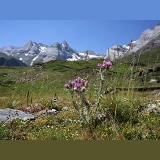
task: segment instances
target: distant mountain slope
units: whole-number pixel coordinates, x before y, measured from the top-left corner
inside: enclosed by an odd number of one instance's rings
[[[0,66],[28,66],[26,64],[19,60],[12,57],[10,57],[3,53],[0,53]]]
[[[160,47],[155,47],[157,48],[153,48],[145,52],[141,53],[138,52],[130,54],[125,54],[127,55],[123,56],[121,60],[126,62],[128,63],[132,62],[136,64],[139,64],[149,66],[153,66],[155,64],[160,62]]]
[[[122,45],[116,45],[108,49],[108,50],[105,57],[106,59],[108,58],[112,60],[123,57],[126,54],[138,53],[141,54],[145,52],[149,51],[155,48],[160,47],[160,24],[158,24],[153,28],[148,29],[143,32],[142,33],[139,39],[135,41],[132,41],[126,45],[120,46]]]
[[[131,53],[136,52],[142,49],[143,47],[148,46],[148,49],[151,48],[160,46],[160,24],[157,25],[153,28],[148,29],[143,32],[142,33],[139,39],[137,40],[136,41],[132,46],[131,50],[130,51]]]

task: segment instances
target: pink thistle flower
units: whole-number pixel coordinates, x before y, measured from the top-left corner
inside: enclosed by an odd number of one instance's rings
[[[104,65],[100,63],[99,62],[97,66],[100,68],[104,67],[102,66]]]
[[[75,82],[77,81],[73,80],[70,82],[71,86],[73,86],[77,83]]]
[[[76,82],[81,83],[82,83],[83,79],[82,80],[79,76],[76,80]]]
[[[88,81],[85,80],[80,78],[79,76],[77,79],[71,80],[63,86],[66,87],[68,89],[72,89],[77,92],[84,92],[88,86]]]
[[[64,86],[64,87],[69,88],[69,84],[67,82]]]
[[[75,83],[74,86],[74,90],[78,90],[76,89],[80,88],[80,84],[79,83]]]
[[[110,66],[111,68],[112,64],[110,61],[106,61],[108,62],[105,62],[105,67],[109,68]]]

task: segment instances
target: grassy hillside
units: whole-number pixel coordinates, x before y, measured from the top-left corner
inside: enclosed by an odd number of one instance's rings
[[[150,67],[159,62],[160,62],[160,47],[158,47],[156,48],[151,50],[147,52],[141,53],[137,52],[139,53],[128,54],[130,55],[126,54],[126,56],[124,56],[122,60],[129,63],[134,61],[135,64],[140,64],[138,65]]]

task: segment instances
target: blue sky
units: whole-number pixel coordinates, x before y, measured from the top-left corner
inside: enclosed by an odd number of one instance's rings
[[[44,19],[46,20],[50,19],[65,20],[117,20],[142,20],[159,19],[159,12],[160,0],[136,0],[132,1],[124,0],[1,0],[0,3],[1,8],[0,9],[0,19],[7,20],[5,19],[12,20],[16,20],[14,19],[22,20],[26,19],[31,20],[35,20],[39,19],[40,20]]]
[[[130,42],[130,40],[134,40],[138,39],[143,31],[149,28],[151,28],[160,23],[160,20],[0,20],[0,48],[8,45],[15,46],[19,47],[24,45],[27,41],[32,40],[39,43],[43,43],[48,45],[52,45],[56,42],[61,42],[65,39],[71,47],[79,51],[92,50],[96,52],[105,54],[108,48],[113,46],[117,44],[121,45],[126,44]]]

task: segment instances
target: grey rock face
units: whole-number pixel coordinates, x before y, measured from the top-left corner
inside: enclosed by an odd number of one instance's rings
[[[0,121],[9,122],[15,119],[19,119],[26,120],[35,119],[34,115],[27,113],[26,113],[22,111],[8,108],[4,108],[6,109],[0,109]]]
[[[107,58],[111,60],[118,59],[116,58],[121,58],[128,50],[129,52],[130,46],[128,45],[122,45],[124,46],[118,45],[114,45],[114,46],[108,49],[106,54],[105,59],[107,59]]]
[[[108,49],[107,53],[106,54],[105,59],[108,59],[106,58],[113,60],[119,58],[120,58],[126,54],[127,53],[129,54],[137,52],[142,53],[148,51],[153,48],[158,47],[160,46],[160,23],[158,26],[157,24],[154,28],[148,29],[143,32],[142,33],[139,39],[135,41],[131,41],[129,44],[121,46],[122,45],[116,45]]]
[[[52,60],[66,60],[73,57],[73,55],[79,56],[77,51],[73,49],[68,45],[66,41],[63,41],[61,44],[59,43],[58,42],[52,45],[46,49],[46,54],[45,52],[46,56],[43,58],[43,62],[46,62]]]
[[[37,54],[41,51],[39,51],[40,47],[41,46],[36,43],[32,41],[29,41],[28,43],[21,47],[18,51],[21,53],[35,54]]]
[[[137,40],[136,41],[133,45],[133,48],[129,51],[131,52],[135,52],[137,51],[146,45],[150,42],[154,40],[156,42],[154,42],[156,46],[159,45],[160,45],[160,25],[158,25],[153,28],[145,30],[141,35],[141,37]]]

